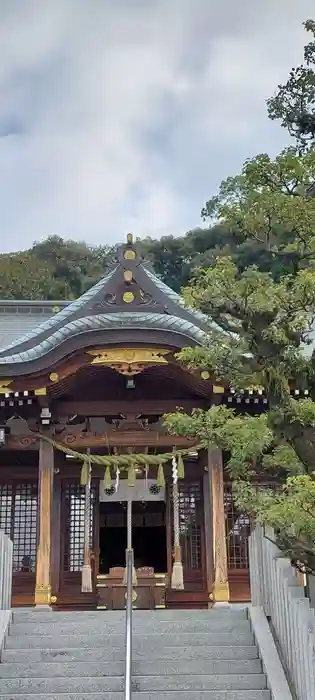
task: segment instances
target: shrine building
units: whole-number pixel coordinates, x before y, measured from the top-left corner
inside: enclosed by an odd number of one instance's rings
[[[195,408],[205,409],[223,402],[240,410],[264,411],[264,395],[250,392],[237,395],[231,388],[215,385],[208,373],[187,371],[176,358],[182,347],[203,345],[209,324],[203,315],[185,306],[181,297],[163,283],[139,257],[130,234],[118,254],[118,260],[98,283],[73,302],[25,301],[0,301],[0,526],[13,540],[13,606],[49,605],[58,609],[122,609],[125,605],[126,502],[132,498],[132,541],[135,560],[134,605],[140,609],[172,607],[206,608],[214,601],[244,602],[249,599],[248,558],[249,520],[236,510],[221,451],[206,449],[187,437],[173,437],[166,432],[161,416],[181,408],[190,413]],[[174,557],[181,561],[183,584],[172,585]],[[139,454],[139,464],[127,469],[129,457]],[[83,568],[90,570],[90,584],[83,583]],[[174,489],[174,458],[177,477]]]

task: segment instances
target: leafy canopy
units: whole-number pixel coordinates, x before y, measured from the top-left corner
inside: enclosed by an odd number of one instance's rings
[[[309,43],[304,46],[304,60],[302,64],[296,67],[291,70],[287,82],[283,85],[279,85],[274,96],[267,101],[268,113],[269,117],[274,120],[280,120],[281,125],[287,129],[291,135],[296,139],[300,149],[304,149],[314,145],[315,133],[315,75],[314,71],[315,63],[315,21],[310,19],[304,23],[304,27],[311,37]]]
[[[282,123],[297,137],[295,144],[284,150],[275,159],[264,153],[246,161],[240,173],[222,182],[217,195],[206,202],[201,214],[211,225],[216,222],[248,244],[252,259],[249,265],[242,267],[230,255],[217,257],[213,264],[196,271],[190,283],[183,291],[186,302],[205,313],[217,325],[210,329],[204,347],[184,349],[180,354],[181,361],[191,369],[206,369],[214,378],[239,390],[243,388],[263,387],[267,401],[267,410],[260,415],[247,415],[222,406],[214,406],[207,411],[195,411],[190,417],[180,412],[164,417],[170,432],[202,437],[222,448],[228,456],[227,466],[231,475],[238,505],[264,524],[272,525],[277,533],[277,543],[297,563],[302,562],[308,570],[315,572],[315,354],[313,349],[315,337],[315,154],[312,129],[302,131],[297,94],[298,89],[304,91],[303,114],[314,115],[314,74],[315,42],[305,48],[307,66],[291,73],[288,85],[278,88],[277,96],[268,102],[269,117],[282,119]],[[298,400],[292,392],[296,388],[309,391],[305,398]],[[272,484],[269,489],[258,487],[260,477]],[[271,264],[267,269],[260,264],[261,258],[269,260]],[[307,29],[314,34],[315,23],[307,23]]]

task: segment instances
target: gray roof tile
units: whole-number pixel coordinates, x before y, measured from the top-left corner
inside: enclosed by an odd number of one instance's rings
[[[49,340],[45,340],[33,347],[31,351],[27,350],[14,354],[8,354],[0,358],[0,364],[26,363],[44,356],[52,348],[57,346],[62,342],[73,336],[89,330],[100,329],[108,330],[118,328],[123,326],[126,329],[157,329],[169,331],[174,330],[188,338],[190,338],[196,342],[201,344],[205,338],[205,333],[198,327],[188,321],[185,321],[177,317],[164,314],[157,314],[121,312],[116,314],[104,314],[81,318],[66,324],[63,328],[56,331],[50,336]]]
[[[16,345],[16,339],[21,344],[31,339],[35,340],[38,335],[49,330],[53,333],[54,329],[62,322],[66,324],[68,319],[75,313],[95,298],[98,293],[112,276],[117,268],[115,267],[96,284],[92,287],[79,298],[68,305],[57,313],[53,313],[43,321],[43,315],[36,324],[25,333],[24,327],[14,341],[5,342],[5,345],[0,344],[0,353],[4,350],[13,350]],[[2,328],[1,317],[0,320],[0,334],[2,334]]]
[[[30,314],[26,315],[15,313],[4,313],[0,315],[0,351],[6,347],[14,349],[15,345],[15,341],[20,340],[21,336],[34,331],[40,325],[43,320],[43,315],[35,314]],[[48,320],[49,316],[45,314],[44,321]]]

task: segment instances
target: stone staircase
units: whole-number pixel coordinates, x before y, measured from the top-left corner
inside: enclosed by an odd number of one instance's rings
[[[270,695],[245,610],[218,609],[209,611],[135,611],[133,617],[133,700],[270,700]],[[10,634],[6,641],[0,666],[0,700],[123,700],[124,650],[124,612],[56,612],[31,610],[14,612]]]

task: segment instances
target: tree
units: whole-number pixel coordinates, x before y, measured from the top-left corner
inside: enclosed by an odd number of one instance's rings
[[[283,85],[279,85],[275,95],[267,101],[269,118],[273,119],[280,120],[282,126],[286,128],[293,137],[298,141],[300,148],[304,149],[314,144],[315,136],[315,74],[314,70],[315,64],[315,21],[309,20],[304,23],[305,30],[312,35],[310,42],[304,48],[304,62],[296,68],[292,68],[287,82]]]
[[[92,285],[99,280],[103,273],[105,268],[110,264],[112,257],[112,250],[108,247],[97,247],[89,246],[84,242],[78,242],[71,240],[65,240],[57,236],[52,236],[41,242],[34,243],[30,252],[33,257],[41,262],[46,261],[51,267],[53,271],[53,279],[64,283],[70,291],[70,298],[77,298]]]
[[[46,261],[39,261],[31,255],[29,251],[25,252],[8,255],[0,255],[0,298],[5,299],[27,300],[58,299],[68,298],[70,290],[65,281],[59,280],[57,283],[53,278],[53,269]]]
[[[86,243],[63,239],[57,236],[52,236],[43,241],[35,243],[29,250],[12,254],[4,254],[0,256],[0,298],[7,299],[45,299],[49,300],[72,299],[77,298],[100,279],[110,264],[115,261],[116,249],[104,246],[95,247],[89,246]]]
[[[228,464],[239,504],[262,522],[272,525],[278,532],[277,543],[296,562],[303,562],[310,570],[315,571],[315,356],[312,346],[312,330],[315,318],[315,200],[307,195],[315,177],[315,150],[311,149],[302,152],[294,147],[284,150],[275,160],[264,154],[246,161],[240,174],[223,182],[217,195],[206,203],[203,214],[209,221],[223,221],[226,228],[247,240],[253,252],[258,249],[279,263],[280,276],[260,270],[256,264],[240,269],[231,257],[218,257],[214,266],[197,270],[191,283],[184,291],[186,302],[204,312],[216,325],[215,330],[209,325],[209,338],[203,347],[183,349],[179,357],[191,370],[206,369],[218,380],[238,389],[263,386],[268,400],[268,411],[260,416],[240,415],[220,405],[205,411],[195,411],[192,416],[179,413],[164,417],[170,432],[194,435],[218,445],[230,454]],[[261,490],[257,485],[257,468],[269,474],[286,476],[283,488],[275,492]],[[291,387],[309,390],[309,397],[299,400],[292,397]]]

